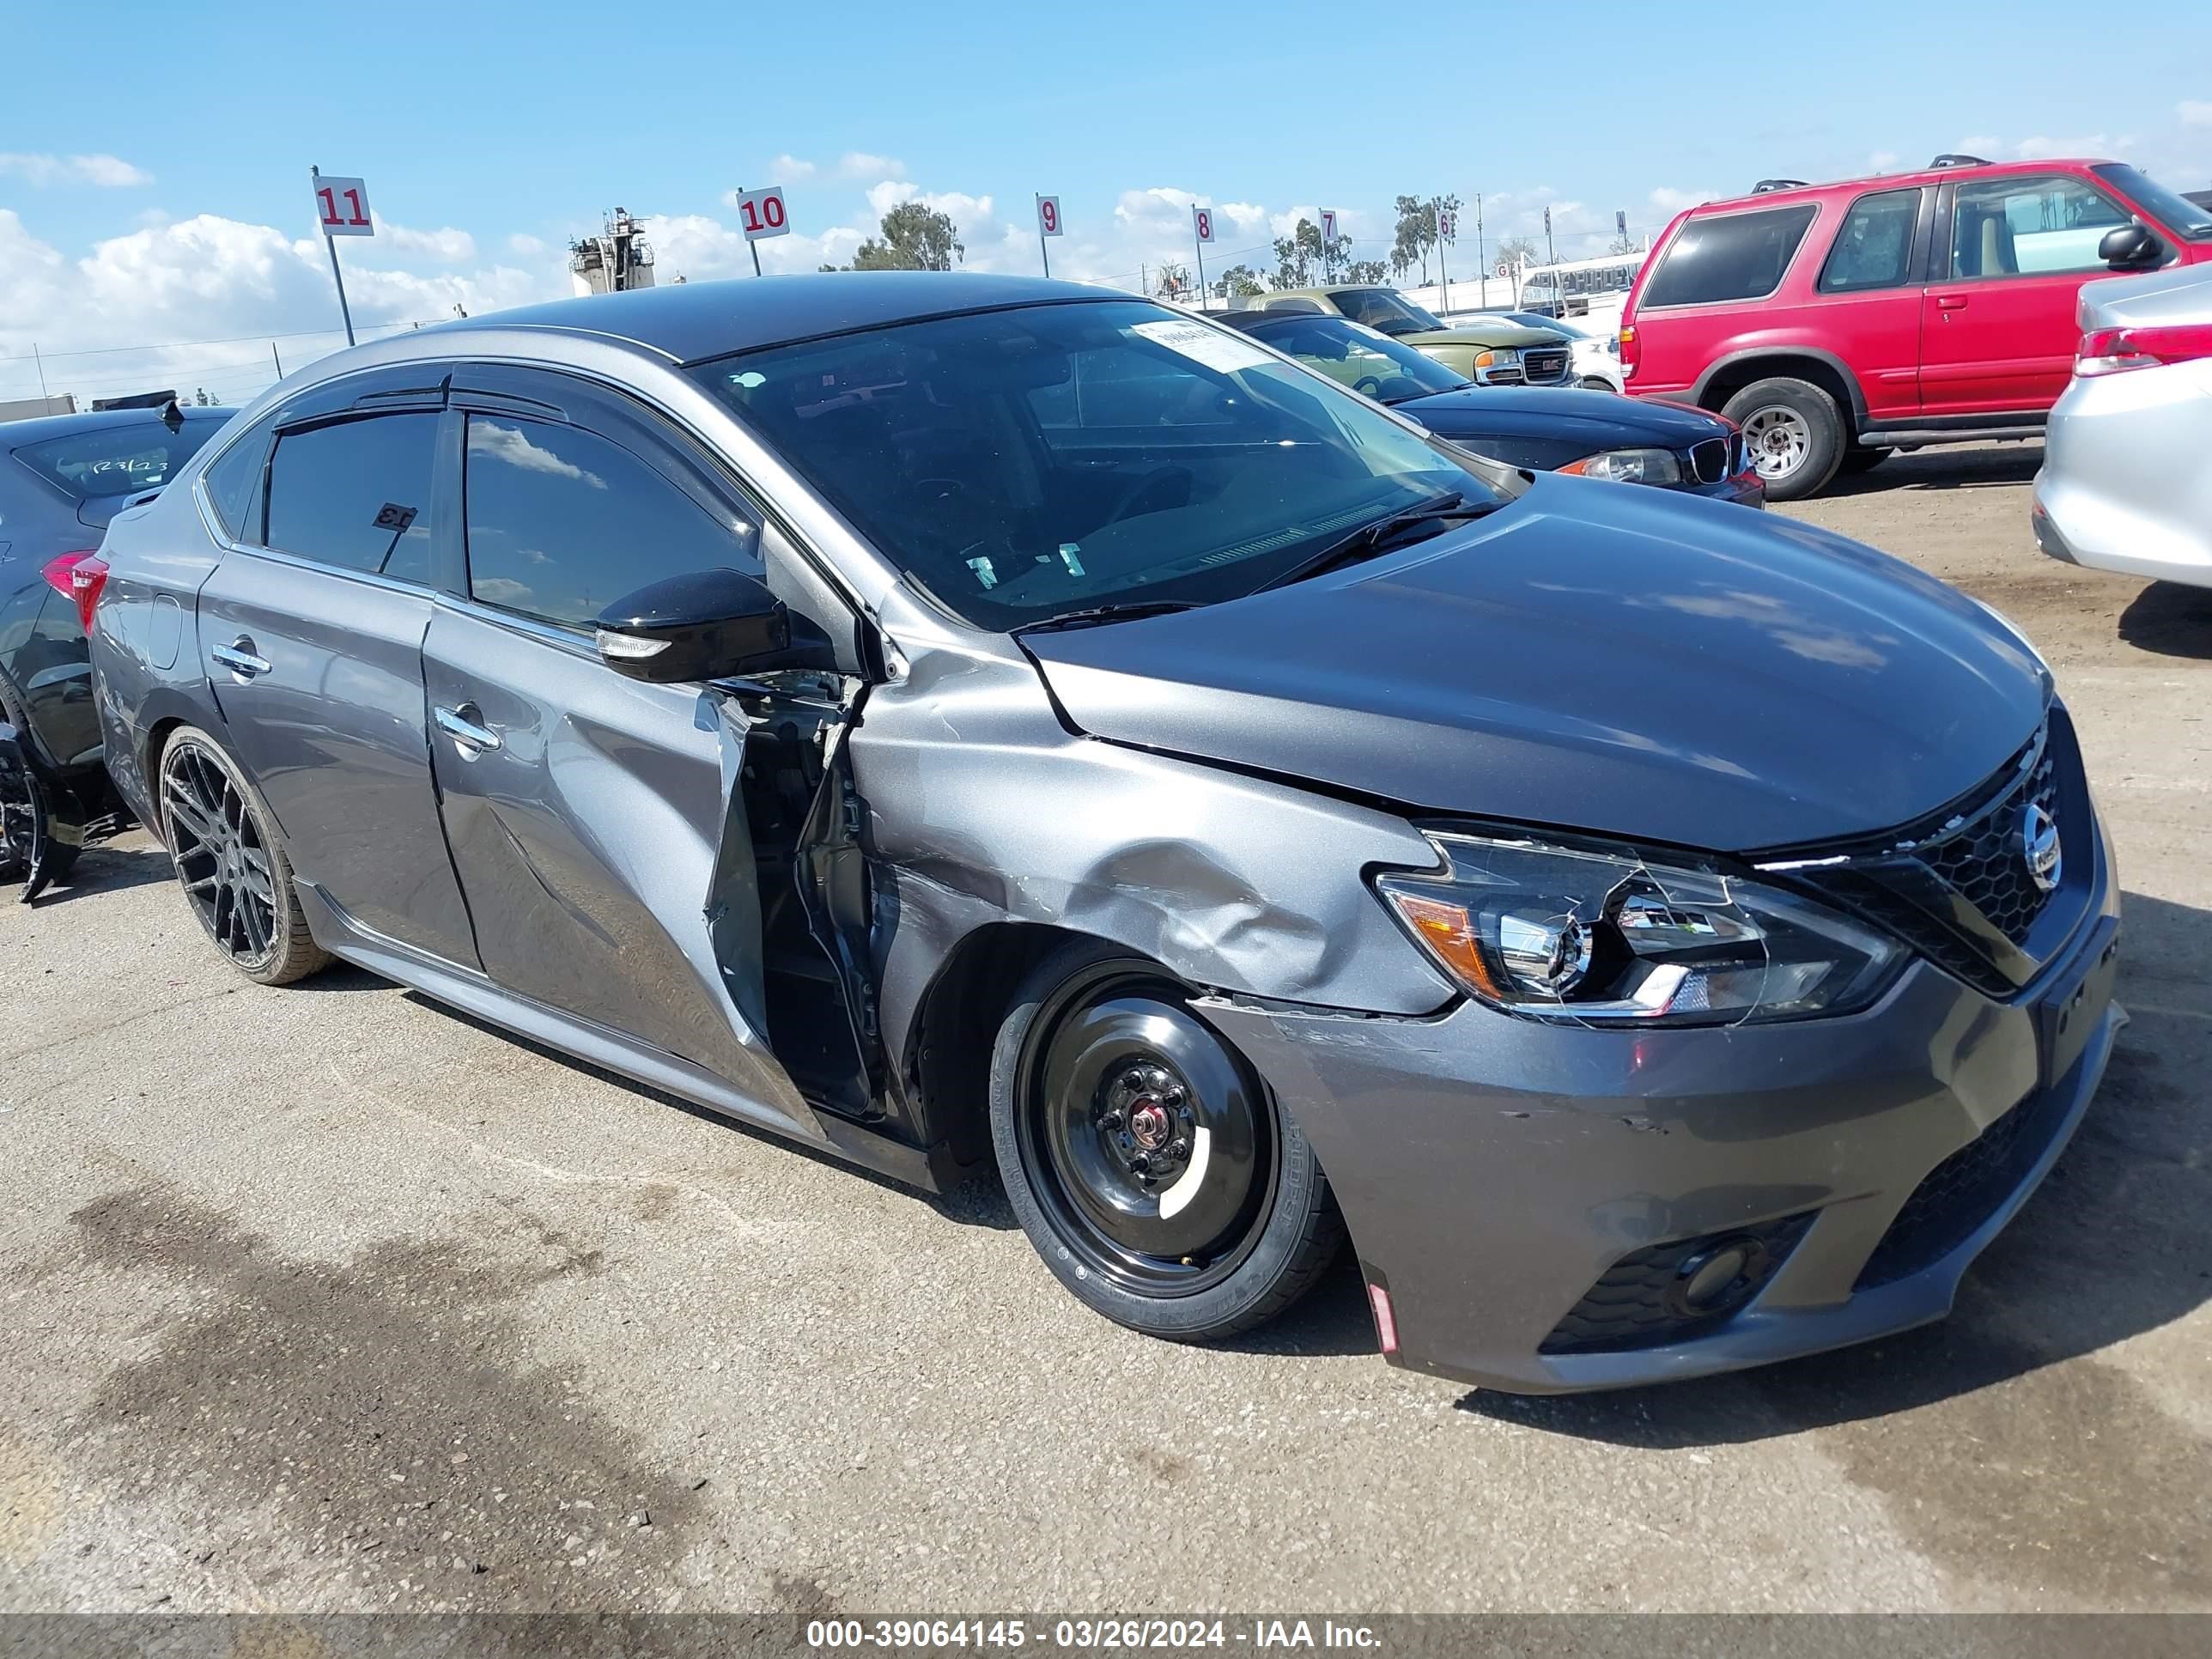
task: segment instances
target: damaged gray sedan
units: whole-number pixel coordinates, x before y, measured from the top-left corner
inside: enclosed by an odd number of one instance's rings
[[[1277,1315],[1319,1278],[1349,1231],[1383,1351],[1394,1362],[1515,1391],[1556,1391],[1692,1376],[1844,1344],[1941,1316],[1968,1264],[2042,1178],[2087,1106],[2113,1043],[2117,884],[2070,724],[2034,651],[1993,612],[1886,557],[1804,525],[1481,461],[1242,336],[1143,301],[1085,287],[975,275],[844,274],[633,291],[430,328],[330,357],[246,410],[170,489],[113,525],[93,650],[108,763],[216,946],[254,981],[290,982],[337,957],[689,1101],[930,1189],[992,1162],[1049,1271],[1104,1316],[1164,1337],[1218,1340]]]

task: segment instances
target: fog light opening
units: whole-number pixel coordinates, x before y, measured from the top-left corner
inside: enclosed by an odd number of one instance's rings
[[[1670,1310],[1683,1317],[1705,1316],[1731,1310],[1747,1299],[1764,1279],[1767,1249],[1762,1241],[1750,1234],[1727,1237],[1686,1258],[1680,1265],[1667,1298]]]

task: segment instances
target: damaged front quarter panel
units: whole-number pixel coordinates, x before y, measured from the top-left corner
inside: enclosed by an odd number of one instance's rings
[[[1388,916],[1364,879],[1374,866],[1432,866],[1434,848],[1403,819],[1284,784],[1072,733],[1055,714],[1036,671],[1012,644],[951,635],[919,615],[901,626],[909,672],[870,690],[850,743],[854,779],[867,805],[876,871],[894,890],[878,940],[884,1048],[902,1054],[921,1000],[951,953],[975,929],[1001,922],[1039,924],[1115,941],[1208,989],[1337,1008],[1403,1014],[1428,1013],[1454,994]]]

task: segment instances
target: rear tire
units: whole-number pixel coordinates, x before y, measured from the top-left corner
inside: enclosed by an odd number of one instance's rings
[[[266,804],[212,736],[196,727],[181,726],[164,746],[155,781],[156,805],[174,868],[191,908],[218,950],[250,981],[272,986],[291,983],[327,967],[332,959],[312,939],[295,889],[292,866]]]
[[[15,815],[6,832],[0,834],[0,881],[28,880],[30,874],[30,848],[35,840],[41,888],[56,881],[65,882],[82,854],[82,846],[56,844],[47,833],[57,804],[38,776],[27,771],[22,780],[25,799],[0,803],[0,812]],[[27,767],[35,741],[26,710],[9,683],[0,678],[0,721],[14,727]],[[39,826],[35,836],[29,831],[29,825],[34,817]],[[33,892],[23,895],[27,901],[36,896]]]
[[[1853,447],[1845,453],[1838,470],[1843,476],[1854,476],[1865,473],[1881,465],[1896,453],[1893,448],[1879,447]]]
[[[1064,1286],[1099,1314],[1151,1335],[1192,1343],[1223,1340],[1265,1323],[1304,1295],[1336,1256],[1344,1231],[1318,1162],[1300,1130],[1243,1057],[1189,1006],[1187,992],[1159,966],[1102,941],[1076,940],[1045,958],[1025,978],[996,1039],[988,1103],[994,1151],[1010,1202],[1034,1247]]]
[[[1722,412],[1741,427],[1747,448],[1753,456],[1769,501],[1790,501],[1814,495],[1832,480],[1847,447],[1844,415],[1832,397],[1815,385],[1795,378],[1778,377],[1755,382],[1729,399]]]

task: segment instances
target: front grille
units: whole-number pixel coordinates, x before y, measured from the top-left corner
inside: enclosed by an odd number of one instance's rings
[[[1603,1274],[1539,1346],[1543,1353],[1595,1352],[1662,1346],[1707,1333],[1746,1305],[1789,1256],[1810,1227],[1815,1212],[1808,1212],[1774,1221],[1646,1247],[1623,1256]],[[1669,1297],[1686,1261],[1727,1239],[1756,1238],[1765,1251],[1756,1273],[1726,1304],[1711,1313],[1684,1313],[1670,1304]]]
[[[2051,896],[2036,884],[2023,854],[2020,831],[2021,815],[2032,802],[2055,815],[2057,801],[2054,759],[2046,746],[2030,762],[2021,776],[1980,818],[1936,844],[1919,849],[1922,860],[2015,945],[2022,943]]]
[[[2060,919],[2077,919],[2091,891],[2094,833],[2079,754],[2063,710],[2055,705],[2045,726],[1993,776],[1959,802],[1903,829],[1860,844],[1820,849],[1848,861],[1826,867],[1805,867],[1806,852],[1756,861],[1787,872],[1796,864],[1795,879],[1905,941],[1918,953],[1990,997],[2009,997],[2031,979],[2036,968],[2072,929]],[[2032,803],[2051,815],[2060,827],[2067,858],[2059,887],[2046,894],[2029,871],[2022,834],[2024,816]]]
[[[1728,465],[1732,441],[1726,438],[1717,438],[1701,441],[1692,446],[1689,452],[1692,471],[1698,483],[1710,484],[1720,482],[1729,476]]]
[[[1527,380],[1532,384],[1553,383],[1566,377],[1571,355],[1566,349],[1534,349],[1522,350],[1522,360]]]
[[[2063,1091],[2051,1088],[2027,1098],[1933,1169],[1916,1188],[1858,1275],[1854,1290],[1864,1290],[1906,1278],[1942,1260],[1985,1223],[2027,1177],[2064,1121],[2069,1097]]]

